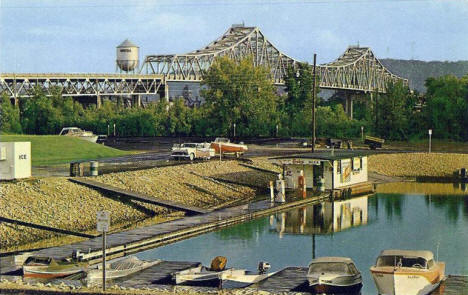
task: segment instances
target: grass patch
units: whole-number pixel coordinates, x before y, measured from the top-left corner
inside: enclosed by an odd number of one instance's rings
[[[83,160],[88,160],[112,157],[127,155],[133,153],[128,151],[123,151],[105,146],[101,144],[92,143],[82,139],[65,136],[49,135],[0,135],[0,141],[4,142],[21,141],[31,141],[32,157],[32,165],[36,166],[41,165],[49,165],[65,163],[72,161]]]

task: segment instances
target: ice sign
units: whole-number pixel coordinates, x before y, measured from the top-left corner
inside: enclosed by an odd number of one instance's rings
[[[100,232],[105,232],[109,231],[110,221],[110,213],[107,211],[98,211],[97,214],[97,231]]]

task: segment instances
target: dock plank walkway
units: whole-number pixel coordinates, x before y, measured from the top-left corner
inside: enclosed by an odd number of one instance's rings
[[[209,212],[209,210],[204,209],[192,206],[189,206],[167,200],[161,199],[156,198],[145,194],[131,191],[123,189],[113,186],[91,180],[87,179],[79,178],[70,178],[69,180],[72,182],[110,193],[118,194],[127,198],[143,202],[160,206],[163,206],[168,208],[186,212],[190,214],[204,214]]]
[[[302,292],[306,291],[305,287],[307,286],[307,279],[306,277],[308,269],[307,267],[288,267],[281,270],[264,280],[248,288],[251,289],[255,289],[263,291],[273,292],[277,293],[290,292]]]
[[[444,282],[442,282],[440,286],[435,290],[430,294],[432,295],[468,295],[468,276],[454,275],[449,275]]]
[[[319,202],[329,197],[321,196],[319,197],[309,198],[283,204],[273,204],[268,200],[264,200],[214,211],[201,215],[187,216],[183,218],[167,222],[129,230],[107,235],[107,255],[122,253],[128,254],[142,249],[146,247],[154,247],[230,225],[273,213],[282,210]],[[83,259],[91,260],[100,258],[102,253],[102,237],[98,237],[71,244],[43,249],[32,253],[33,255],[51,257],[57,259],[61,259],[71,257],[74,250],[77,250],[84,254]]]
[[[173,283],[171,275],[172,273],[199,266],[202,262],[193,262],[171,261],[163,261],[163,262],[124,278],[121,278],[114,280],[114,283],[119,286],[129,287],[136,288],[137,286],[140,288],[145,287],[149,287],[152,285],[168,285]]]

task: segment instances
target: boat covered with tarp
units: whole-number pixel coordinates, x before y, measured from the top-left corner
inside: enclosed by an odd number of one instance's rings
[[[153,266],[162,262],[162,260],[149,261],[141,260],[134,256],[131,256],[123,258],[114,260],[106,264],[106,279],[114,279],[127,276]],[[102,280],[103,276],[102,266],[100,263],[97,268],[89,270],[87,273],[87,280],[90,281]]]

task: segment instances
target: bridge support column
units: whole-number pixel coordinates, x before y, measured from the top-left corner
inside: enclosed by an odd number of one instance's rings
[[[141,107],[141,97],[138,93],[138,95],[134,95],[133,98],[133,106],[137,107]]]
[[[164,86],[164,97],[166,102],[169,102],[169,87],[167,81]]]
[[[345,111],[350,119],[353,119],[353,104],[352,95],[348,93],[346,93],[345,102]]]
[[[98,94],[96,98],[96,104],[98,110],[101,106],[102,104],[102,99],[100,95]]]

